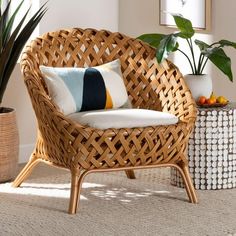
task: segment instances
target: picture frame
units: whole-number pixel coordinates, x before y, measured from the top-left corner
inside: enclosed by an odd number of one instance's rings
[[[201,31],[210,31],[211,29],[211,8],[212,0],[159,0],[159,24],[163,26],[171,27],[175,27],[175,23],[173,18],[170,13],[180,14],[191,21],[195,29]]]

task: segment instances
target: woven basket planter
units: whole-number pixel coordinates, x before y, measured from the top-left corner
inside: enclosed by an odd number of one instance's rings
[[[14,109],[8,108],[0,108],[0,182],[5,182],[12,179],[15,175],[16,170],[18,162],[19,146],[19,138],[17,125],[16,121],[16,117]]]

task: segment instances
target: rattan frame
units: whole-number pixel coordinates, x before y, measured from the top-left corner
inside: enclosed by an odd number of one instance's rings
[[[154,49],[141,41],[119,33],[113,33],[106,30],[84,29],[75,28],[70,30],[65,29],[47,33],[31,42],[24,51],[21,61],[21,67],[24,78],[38,122],[38,136],[36,146],[28,163],[14,181],[13,186],[18,187],[29,175],[35,166],[40,162],[70,170],[71,174],[71,191],[69,209],[70,214],[76,213],[82,182],[86,175],[93,172],[125,170],[128,178],[134,178],[134,169],[161,167],[173,167],[178,169],[185,183],[187,192],[190,202],[197,203],[197,197],[189,174],[186,153],[189,136],[192,131],[196,117],[196,106],[189,90],[185,83],[182,75],[176,66],[167,60],[160,65],[156,62]],[[76,67],[96,66],[118,58],[121,62],[122,71],[129,98],[134,108],[142,108],[163,111],[174,114],[180,119],[176,125],[101,130],[76,123],[61,113],[49,96],[38,65],[65,67],[78,66]]]

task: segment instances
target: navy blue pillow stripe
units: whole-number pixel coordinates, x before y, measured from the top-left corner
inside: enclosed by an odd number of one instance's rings
[[[80,111],[86,111],[91,110],[104,109],[106,104],[106,89],[104,81],[102,76],[100,72],[94,68],[87,68],[85,71],[84,77],[83,92],[82,106]]]

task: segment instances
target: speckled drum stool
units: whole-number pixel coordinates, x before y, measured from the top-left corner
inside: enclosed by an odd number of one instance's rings
[[[236,187],[236,103],[231,103],[224,107],[204,108],[198,107],[198,114],[195,128],[190,138],[188,150],[189,164],[190,173],[192,177],[195,188],[204,190],[207,189],[227,189]],[[184,187],[180,174],[173,168],[171,168],[171,184],[180,187]]]

